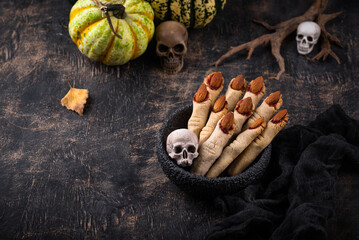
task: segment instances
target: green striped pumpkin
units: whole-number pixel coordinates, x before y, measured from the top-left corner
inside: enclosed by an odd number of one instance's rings
[[[122,18],[116,18],[110,10],[109,13],[113,27],[116,33],[120,35],[122,39],[115,36],[110,27],[106,17],[95,3],[91,0],[78,0],[71,9],[69,25],[69,34],[82,53],[92,60],[101,62],[108,65],[121,65],[143,54],[153,36],[155,28],[153,20],[154,18],[154,13],[149,3],[143,0],[128,0],[116,1],[102,0],[101,2],[107,4],[116,4],[121,3],[125,8],[125,13]]]
[[[205,26],[212,21],[215,16],[218,12],[222,10],[227,0],[147,0],[151,5],[155,12],[155,16],[162,21],[167,20],[172,20],[180,22],[188,28],[192,27],[195,28],[201,28]]]

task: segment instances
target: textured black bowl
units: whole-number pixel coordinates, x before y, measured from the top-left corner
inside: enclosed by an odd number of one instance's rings
[[[236,176],[226,176],[215,178],[206,178],[192,174],[186,169],[179,167],[168,155],[166,151],[166,144],[167,136],[173,131],[180,128],[187,128],[187,123],[192,111],[192,104],[183,107],[177,110],[166,118],[157,136],[157,155],[162,168],[164,172],[173,183],[186,192],[197,197],[210,198],[221,195],[231,194],[237,192],[260,179],[262,176],[269,162],[271,153],[271,145],[268,146],[246,170],[242,173]]]

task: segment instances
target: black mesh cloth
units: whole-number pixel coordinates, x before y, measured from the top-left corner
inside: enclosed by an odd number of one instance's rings
[[[216,198],[215,202],[228,216],[213,227],[207,236],[207,240],[222,239],[248,239],[252,240],[261,239],[281,239],[285,240],[292,239],[314,240],[327,239],[326,230],[328,219],[333,215],[335,190],[338,177],[338,170],[344,162],[348,166],[359,170],[359,122],[347,116],[340,106],[334,105],[319,116],[307,126],[301,126],[297,125],[281,131],[273,141],[271,159],[264,176],[259,183],[250,186],[235,194]]]

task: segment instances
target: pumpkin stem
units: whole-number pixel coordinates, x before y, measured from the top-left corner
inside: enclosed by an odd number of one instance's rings
[[[107,5],[107,11],[113,11],[113,15],[118,18],[121,19],[123,19],[125,14],[125,7],[121,4],[115,4],[113,5]]]
[[[106,5],[98,0],[93,0],[94,2],[106,16],[107,20],[109,24],[110,28],[114,34],[116,36],[121,39],[123,38],[119,35],[119,34],[115,32],[111,19],[110,14],[109,16],[109,11],[111,11],[113,12],[113,16],[117,17],[115,18],[123,19],[125,15],[125,7],[121,4]]]

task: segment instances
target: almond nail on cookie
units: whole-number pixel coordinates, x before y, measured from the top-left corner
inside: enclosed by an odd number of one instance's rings
[[[202,84],[196,93],[193,98],[193,107],[191,116],[189,120],[188,121],[188,129],[195,133],[198,139],[200,132],[205,125],[211,108],[211,102],[209,98],[209,93],[205,84]]]
[[[234,136],[238,135],[241,131],[242,127],[245,122],[252,114],[252,98],[248,97],[239,101],[236,106],[234,112],[234,119],[235,123]]]
[[[204,78],[203,82],[206,86],[209,93],[209,98],[211,102],[211,106],[213,106],[216,100],[220,94],[223,88],[224,80],[223,76],[222,76],[221,72],[214,72],[210,74],[205,78]]]
[[[245,170],[255,159],[271,142],[274,138],[284,127],[288,121],[289,115],[286,110],[282,110],[277,113],[268,123],[266,127],[260,135],[240,154],[231,164],[228,169],[228,175],[233,176],[239,174]]]
[[[224,148],[231,137],[233,135],[235,123],[234,122],[234,116],[233,112],[228,112],[217,124],[215,129],[212,134],[202,145],[199,150],[199,156],[194,162],[191,168],[191,173],[202,176],[204,176],[215,161],[221,154]]]
[[[237,77],[232,79],[228,86],[227,90],[225,94],[228,104],[228,111],[233,111],[237,103],[240,99],[246,90],[247,84],[246,80],[244,79],[243,75],[238,75]]]
[[[276,91],[268,96],[257,109],[256,109],[243,127],[242,130],[243,131],[249,128],[249,127],[254,121],[260,117],[264,117],[264,122],[268,122],[273,115],[274,114],[279,110],[283,103],[282,96],[280,92],[281,91]]]
[[[250,82],[247,88],[247,90],[243,98],[251,97],[252,99],[253,106],[252,109],[254,110],[265,93],[265,86],[263,81],[263,77],[260,76]]]
[[[245,131],[238,135],[234,141],[228,146],[224,149],[220,157],[215,162],[209,170],[206,175],[206,177],[211,178],[215,178],[219,176],[233,161],[237,157],[245,150],[258,135],[262,133],[266,126],[266,122],[265,122],[263,117],[260,118],[253,122],[249,128]]]
[[[199,146],[200,146],[210,137],[214,130],[218,122],[228,111],[228,103],[225,96],[221,96],[221,97],[217,99],[212,110],[210,114],[210,116],[205,126],[201,131],[199,137]]]

